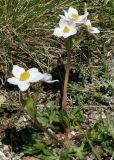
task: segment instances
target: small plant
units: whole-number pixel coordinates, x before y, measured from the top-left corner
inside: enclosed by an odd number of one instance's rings
[[[83,15],[79,15],[77,10],[72,7],[71,7],[67,10],[69,11],[64,11],[64,15],[60,15],[61,18],[59,22],[59,27],[56,27],[53,34],[58,37],[62,37],[65,38],[65,44],[67,55],[66,71],[64,83],[63,99],[62,104],[62,110],[66,112],[67,110],[67,88],[69,77],[70,64],[70,60],[72,49],[74,44],[73,43],[73,39],[75,39],[75,35],[79,29],[82,29],[90,33],[91,34],[98,33],[100,32],[97,28],[92,26],[91,21],[87,19],[87,17],[89,13],[87,12],[87,8],[85,8],[85,14]]]
[[[27,70],[16,65],[14,65],[13,68],[12,73],[14,77],[8,78],[8,82],[14,85],[17,85],[22,92],[25,91],[29,88],[30,84],[31,83],[35,82],[42,81],[49,83],[52,83],[57,81],[59,80],[56,80],[52,81],[52,77],[51,75],[46,73],[42,74],[43,73],[39,72],[37,68],[34,68]],[[29,96],[28,92],[27,95],[27,96],[26,100],[25,97],[24,99],[22,93],[20,92],[21,93],[20,96],[20,101],[22,106],[27,113],[31,118],[32,122],[38,127],[49,134],[52,137],[57,140],[56,136],[55,136],[45,128],[43,127],[41,123],[40,124],[37,118],[37,113],[36,102],[35,104],[36,100],[33,97]],[[37,96],[37,93],[36,94]]]
[[[52,83],[57,81],[59,80],[56,80],[52,81],[52,76],[50,74],[46,73],[42,74],[43,73],[39,72],[37,68],[32,68],[28,70],[25,69],[18,66],[19,65],[14,65],[13,68],[12,73],[14,77],[8,78],[8,80],[7,81],[12,84],[15,85],[17,85],[21,91],[25,91],[29,88],[30,84],[30,83],[34,83],[40,81],[42,81],[48,83]]]
[[[77,68],[78,68],[76,72],[79,82],[78,84],[74,82],[68,85],[70,70],[71,61],[71,57],[74,47],[79,43],[75,34],[79,34],[79,39],[80,37],[82,42],[85,35],[87,39],[91,34],[92,36],[100,32],[95,26],[94,28],[91,22],[88,18],[89,13],[87,11],[87,7],[85,2],[85,10],[83,15],[79,15],[78,11],[74,7],[69,7],[68,11],[64,11],[64,15],[60,15],[60,19],[59,24],[54,30],[53,35],[59,38],[63,38],[64,44],[66,50],[67,56],[67,60],[65,70],[64,84],[62,100],[62,107],[58,106],[57,107],[54,103],[46,104],[42,111],[43,112],[38,112],[38,109],[36,105],[37,97],[39,91],[41,86],[35,90],[33,97],[29,92],[32,87],[33,83],[40,83],[44,82],[50,84],[59,81],[57,80],[52,80],[52,75],[47,73],[41,73],[37,68],[33,68],[29,69],[23,68],[17,65],[14,65],[12,71],[12,77],[9,77],[7,81],[11,84],[18,86],[20,90],[20,102],[23,109],[29,116],[31,120],[36,132],[40,129],[42,132],[33,134],[30,141],[31,143],[24,147],[27,154],[34,154],[38,159],[43,160],[70,160],[78,158],[82,160],[86,159],[86,152],[91,148],[97,159],[101,160],[102,155],[98,154],[94,146],[97,142],[101,144],[101,146],[106,153],[110,155],[113,151],[112,142],[114,139],[114,124],[110,122],[110,127],[104,125],[103,121],[100,121],[97,125],[97,122],[91,130],[86,127],[88,126],[82,126],[85,120],[84,111],[84,105],[88,100],[93,98],[98,102],[106,103],[106,97],[101,93],[100,88],[98,94],[96,91],[97,87],[92,91],[93,87],[86,87],[86,83],[90,80],[92,84],[93,73],[89,76],[89,80],[85,79],[84,65],[76,64]],[[68,108],[67,101],[67,89],[69,89],[69,92],[75,101],[75,105],[79,107],[75,108]],[[105,78],[109,76],[106,75],[108,66],[103,59],[103,67],[101,72],[105,72]],[[78,144],[75,140],[78,138],[82,136]],[[113,87],[110,87],[111,95],[113,91]],[[54,153],[54,149],[58,149],[59,152],[55,151]],[[107,150],[107,145],[110,149],[110,151]],[[86,128],[84,131],[84,127]]]
[[[0,137],[2,130],[12,125],[3,126],[11,119],[11,125],[14,121],[14,117],[18,118],[24,112],[26,112],[23,117],[27,115],[27,139],[23,138],[23,134],[18,130],[16,134],[21,134],[23,139],[21,142],[25,155],[34,156],[39,160],[107,160],[105,159],[114,160],[114,116],[113,112],[114,96],[114,87],[113,76],[111,77],[110,71],[113,72],[113,47],[114,2],[111,0],[100,0],[94,1],[84,0],[84,8],[82,0],[73,1],[69,0],[17,0],[13,1],[9,0],[0,1],[0,15],[1,13],[0,24],[1,29],[0,32],[1,37],[0,50],[1,55],[0,60],[0,125],[4,121],[3,125],[0,129]],[[11,139],[11,145],[12,152],[15,145],[15,138],[12,133],[8,141]],[[97,37],[100,32],[98,28],[94,27],[94,22],[102,28],[101,34]],[[52,75],[44,72],[47,71],[51,71]],[[14,86],[5,83],[7,75],[7,82]],[[9,72],[12,66],[12,70],[11,75]],[[19,95],[18,97],[17,88],[19,89]],[[20,105],[17,103],[19,98]],[[13,95],[17,95],[17,97],[12,97]],[[112,60],[112,64],[110,64],[111,58]],[[23,132],[23,126],[21,126]],[[19,141],[21,140],[19,135]],[[58,19],[57,27],[56,25]]]
[[[67,105],[67,88],[68,84],[69,76],[71,53],[74,46],[75,38],[76,33],[80,30],[84,31],[85,33],[90,34],[99,33],[99,30],[95,27],[92,26],[91,21],[87,19],[88,14],[86,6],[85,8],[85,12],[83,15],[79,15],[78,11],[75,8],[71,7],[67,10],[69,11],[64,11],[64,15],[60,15],[61,18],[59,22],[59,27],[56,27],[53,34],[58,37],[62,37],[65,38],[65,46],[67,54],[67,61],[65,70],[66,72],[64,82],[63,96],[62,105],[62,110],[60,113],[56,110],[53,110],[53,108],[48,108],[45,112],[41,113],[37,113],[36,102],[36,97],[38,93],[37,89],[34,97],[30,96],[28,91],[25,98],[23,98],[23,95],[20,91],[20,101],[22,106],[27,113],[31,118],[32,121],[35,126],[39,128],[43,131],[47,133],[49,137],[51,137],[55,142],[60,144],[61,145],[66,148],[69,146],[70,140],[73,135],[72,134],[72,130],[77,130],[78,128],[79,118],[74,119],[76,118],[72,117],[75,115],[75,117],[77,112],[76,110],[73,116],[73,114],[74,113],[69,112]],[[8,82],[14,85],[17,85],[19,89],[23,92],[23,91],[27,91],[32,83],[38,82],[42,82],[51,83],[58,81],[59,80],[52,80],[52,76],[50,74],[46,73],[42,74],[37,68],[26,69],[22,68],[17,65],[14,65],[12,71],[13,77],[8,78]],[[53,123],[57,123],[61,125],[64,133],[63,138],[60,137],[58,138],[55,133],[49,131],[48,127],[52,127],[53,129]],[[82,90],[81,87],[79,92],[83,92],[83,88]],[[80,96],[79,100],[77,101],[83,101]],[[80,113],[80,117],[82,118],[83,117]],[[81,105],[83,104],[78,104]]]
[[[112,155],[113,151],[113,140],[114,142],[113,135],[113,124],[114,126],[113,122],[111,122],[112,117],[106,116],[106,114],[103,114],[102,119],[96,123],[94,127],[92,128],[90,133],[88,135],[88,141],[91,147],[91,148],[95,150],[96,149],[94,148],[99,146],[100,150],[99,154],[100,154],[105,157],[107,153],[108,156]],[[94,146],[96,147],[93,147]]]

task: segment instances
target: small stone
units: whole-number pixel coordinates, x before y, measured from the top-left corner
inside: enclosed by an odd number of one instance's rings
[[[3,152],[0,151],[0,160],[8,160],[8,159]]]
[[[107,118],[105,113],[103,111],[101,117],[103,118],[101,119],[106,119]]]
[[[12,160],[21,160],[21,156],[20,155],[16,155]]]
[[[28,120],[24,117],[26,116],[24,116],[20,117],[20,119],[18,121],[18,123],[26,122]]]
[[[20,153],[21,158],[23,155],[24,157],[24,153]]]
[[[34,157],[26,156],[28,157],[23,157],[23,160],[38,160]]]
[[[4,152],[5,152],[9,151],[9,147],[6,145],[5,144],[3,148]]]
[[[4,95],[0,95],[0,107],[2,103],[3,104],[6,100],[5,96]]]

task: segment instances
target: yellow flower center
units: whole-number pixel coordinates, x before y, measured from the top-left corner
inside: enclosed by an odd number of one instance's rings
[[[90,29],[92,28],[92,24],[87,24],[87,28]]]
[[[79,20],[79,16],[80,18],[79,14],[71,14],[71,17],[75,19],[76,21]]]
[[[30,76],[29,72],[26,71],[24,72],[20,75],[20,79],[21,81],[25,81],[29,79],[30,77]]]
[[[70,28],[67,26],[65,26],[63,32],[65,33],[69,33],[70,32]]]

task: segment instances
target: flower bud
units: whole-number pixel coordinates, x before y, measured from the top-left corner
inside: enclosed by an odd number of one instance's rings
[[[45,82],[53,80],[52,79],[52,75],[48,73],[44,73],[43,75],[43,79],[41,79]]]
[[[43,77],[42,81],[46,83],[53,83],[59,81],[57,80],[52,80],[52,75],[48,73],[44,73],[43,76]]]

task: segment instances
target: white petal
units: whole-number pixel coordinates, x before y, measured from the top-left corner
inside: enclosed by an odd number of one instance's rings
[[[66,33],[64,33],[63,36],[65,38],[67,38],[71,36],[70,34]]]
[[[83,23],[87,22],[87,15],[89,14],[85,14],[80,16],[78,21],[80,22],[78,23]]]
[[[25,69],[18,66],[19,65],[14,65],[13,68],[12,73],[16,78],[20,78],[20,76],[25,70]]]
[[[47,82],[47,81],[51,81],[52,79],[52,75],[48,73],[44,73],[43,76],[43,77],[42,81]]]
[[[71,34],[73,35],[77,33],[77,29],[73,28],[72,29],[72,33]]]
[[[65,38],[67,38],[71,36],[72,35],[76,34],[77,32],[78,31],[74,28],[69,28],[72,30],[68,33],[64,33],[64,31],[62,36]]]
[[[45,81],[45,83],[50,83],[48,84],[60,81],[58,80],[54,80],[50,81]]]
[[[66,19],[66,17],[62,15],[59,16],[63,19]]]
[[[68,10],[68,14],[72,14],[73,13],[78,14],[78,11],[72,7],[71,6]]]
[[[91,25],[91,21],[89,20],[87,20],[85,24],[87,25]]]
[[[54,29],[54,31],[53,35],[58,36],[56,37],[61,37],[62,35],[62,33],[61,28],[58,27]]]
[[[48,73],[45,73],[43,74],[44,76],[42,80],[43,82],[48,83],[52,83],[60,81],[58,80],[52,80],[52,75]]]
[[[59,26],[64,28],[65,25],[68,25],[68,23],[66,19],[61,18],[59,22]]]
[[[63,33],[63,37],[66,38],[70,37],[72,34],[70,33]]]
[[[16,85],[18,85],[19,81],[20,80],[14,77],[11,78],[8,78],[7,81],[8,82],[11,84]]]
[[[76,29],[76,25],[75,21],[73,21],[70,23],[70,27]]]
[[[64,11],[64,14],[67,19],[68,15],[67,11]]]
[[[93,27],[90,29],[89,28],[89,32],[92,33],[99,33],[101,32],[97,29],[99,28]]]
[[[28,81],[31,82],[36,82],[40,81],[43,77],[43,74],[40,72],[39,72],[37,68],[32,68],[28,70],[28,71],[30,75],[30,77]]]
[[[31,83],[27,83],[24,81],[20,81],[18,84],[18,86],[21,91],[25,91],[29,88],[30,84]]]
[[[64,26],[71,26],[75,27],[75,21],[72,19],[67,18],[69,19],[66,18],[66,19],[61,18],[59,22],[59,24],[60,28],[64,28]]]

